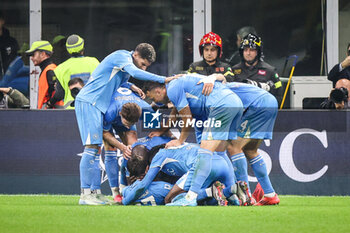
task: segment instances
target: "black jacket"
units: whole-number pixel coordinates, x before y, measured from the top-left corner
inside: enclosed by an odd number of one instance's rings
[[[196,73],[208,76],[214,73],[219,73],[223,74],[226,78],[232,78],[233,76],[232,70],[229,64],[222,62],[219,60],[217,60],[215,64],[211,65],[210,65],[203,60],[201,61],[195,62],[191,64],[188,71],[186,72],[191,73]]]
[[[283,94],[283,88],[282,83],[279,78],[276,68],[263,61],[259,61],[256,66],[250,67],[246,66],[243,62],[241,62],[232,67],[234,75],[233,79],[227,79],[227,81],[232,82],[232,81],[239,82],[243,82],[247,83],[249,79],[250,80],[257,82],[257,86],[261,87],[261,84],[267,84],[271,87],[269,92],[274,95],[277,99],[280,104]]]
[[[0,37],[0,80],[4,74],[5,74],[8,67],[14,58],[16,58],[19,48],[18,43],[16,39],[10,36],[9,30],[3,27],[2,30],[2,34]]]
[[[343,79],[344,78],[350,80],[350,67],[347,67],[340,72],[339,71],[339,64],[336,64],[331,70],[328,75],[328,80],[332,81],[333,82],[333,86],[334,88],[336,83],[339,79]]]

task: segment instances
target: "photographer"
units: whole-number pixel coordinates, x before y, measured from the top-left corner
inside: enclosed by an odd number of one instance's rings
[[[84,83],[82,79],[80,78],[73,78],[68,82],[68,86],[70,90],[71,95],[73,98],[73,100],[67,102],[64,107],[66,110],[69,106],[71,107],[75,107],[75,98],[83,87],[84,87]]]
[[[339,79],[340,80],[341,78],[350,80],[350,42],[347,47],[347,57],[340,63],[334,66],[331,70],[328,75],[328,80],[332,81],[333,83],[333,88]]]
[[[335,88],[330,92],[330,97],[323,102],[322,102],[320,107],[323,109],[346,109],[350,108],[350,100],[349,96],[350,90],[350,80],[346,79],[341,79],[336,82]]]
[[[0,87],[0,109],[9,108],[24,108],[29,107],[29,101],[22,93],[17,90],[10,87]]]

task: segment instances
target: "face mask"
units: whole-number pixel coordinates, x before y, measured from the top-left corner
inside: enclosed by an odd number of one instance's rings
[[[71,94],[74,99],[75,99],[81,89],[82,88],[78,88],[76,87],[72,89],[71,90]]]

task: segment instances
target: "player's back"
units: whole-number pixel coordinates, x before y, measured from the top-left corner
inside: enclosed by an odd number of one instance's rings
[[[134,147],[138,145],[143,145],[149,150],[150,150],[154,147],[158,146],[159,145],[165,144],[173,139],[169,138],[171,137],[163,136],[147,137],[149,136],[141,138],[140,138],[131,146]]]
[[[119,115],[119,113],[122,109],[123,105],[127,103],[136,103],[142,110],[143,111],[149,111],[153,112],[153,111],[152,107],[133,92],[130,89],[121,87],[117,89],[117,90],[113,95],[110,101],[110,104],[104,116],[104,121],[110,123],[114,122]]]
[[[166,149],[162,149],[156,154],[151,163],[150,168],[155,167],[160,167],[160,170],[166,174],[172,176],[181,176],[187,172],[191,168],[195,162],[199,145],[190,143],[187,143],[177,147]]]
[[[123,67],[127,65],[132,63],[132,59],[131,52],[124,50],[119,50],[112,53],[105,58],[95,69],[87,83],[78,94],[77,99],[83,101],[88,102],[96,106],[101,112],[105,113],[108,107],[112,96],[115,90],[123,83],[127,81],[130,76],[127,72],[120,72]]]
[[[226,86],[237,95],[238,95],[242,102],[245,110],[246,109],[253,103],[253,102],[261,97],[261,96],[266,95],[272,95],[266,91],[260,88],[253,85],[243,83],[235,82],[230,82],[232,83],[227,83]]]
[[[213,90],[210,95],[206,96],[202,94],[203,88],[203,83],[198,84],[199,80],[200,81],[207,76],[197,74],[187,74],[171,82],[167,86],[167,94],[170,100],[176,107],[178,111],[179,111],[187,105],[189,106],[193,115],[197,118],[205,118],[208,114],[209,108],[213,107],[228,95],[232,94],[230,90],[226,86],[219,82],[215,82]]]
[[[172,184],[162,181],[153,181],[148,188],[142,195],[142,196],[137,199],[133,204],[138,204],[145,205],[149,206],[164,205],[164,199],[169,192],[173,186]],[[127,196],[129,191],[131,188],[131,186],[127,186],[123,192],[124,195]],[[140,181],[138,180],[132,185],[137,185]]]

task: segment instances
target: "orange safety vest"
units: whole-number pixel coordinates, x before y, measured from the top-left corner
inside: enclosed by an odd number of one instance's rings
[[[49,64],[49,65],[45,67],[45,68],[42,72],[39,78],[38,98],[38,104],[37,108],[39,109],[43,109],[43,105],[54,95],[55,91],[52,94],[52,96],[49,96],[48,89],[49,88],[46,75],[48,70],[54,70],[57,66],[54,64]],[[64,105],[62,100],[56,103],[55,102],[55,106],[62,106]]]

